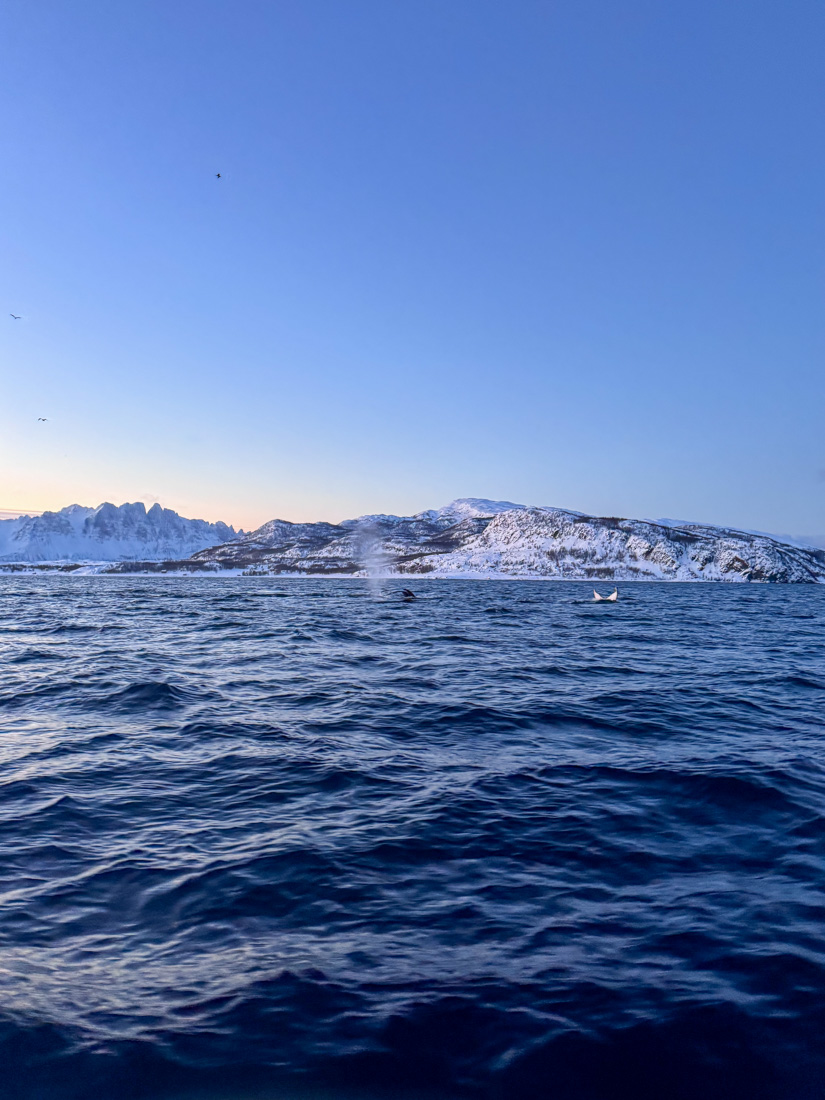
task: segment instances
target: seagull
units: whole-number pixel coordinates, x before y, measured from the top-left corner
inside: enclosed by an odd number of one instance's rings
[[[616,587],[614,590],[609,596],[601,596],[594,588],[594,601],[611,602],[615,602],[618,597],[618,592]]]
[[[15,319],[21,319],[21,315],[15,315],[12,313],[10,313],[10,316]]]
[[[46,422],[48,419],[49,418],[39,417],[37,418],[38,422]]]

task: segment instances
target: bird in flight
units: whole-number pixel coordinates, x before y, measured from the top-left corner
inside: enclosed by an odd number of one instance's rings
[[[46,422],[48,419],[49,418],[39,417],[36,419],[40,422]]]
[[[221,178],[221,173],[216,173],[216,178],[220,179]]]
[[[10,313],[10,316],[15,319],[21,319],[21,315],[15,315],[12,313]]]

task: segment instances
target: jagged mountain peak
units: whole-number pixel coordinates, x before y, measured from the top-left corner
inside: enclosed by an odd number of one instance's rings
[[[102,561],[175,559],[188,556],[206,547],[225,543],[238,535],[234,528],[221,522],[213,523],[198,519],[187,519],[155,502],[147,511],[142,501],[117,505],[107,501],[94,508],[76,504],[70,505],[56,512],[45,512],[38,516],[25,516],[0,521],[0,561]]]

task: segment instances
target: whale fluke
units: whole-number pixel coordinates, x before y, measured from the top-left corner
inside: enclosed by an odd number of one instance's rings
[[[594,589],[594,601],[609,602],[615,602],[618,598],[618,592],[616,587],[614,591],[606,597],[601,595]]]

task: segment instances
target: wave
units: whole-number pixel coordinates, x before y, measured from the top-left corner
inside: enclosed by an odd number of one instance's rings
[[[214,698],[216,693],[181,686],[163,681],[141,681],[131,683],[116,691],[95,698],[93,702],[84,704],[99,710],[113,710],[125,713],[142,712],[146,710],[175,709],[199,701]]]
[[[0,1056],[9,1100],[275,1100],[632,1100],[818,1100],[825,1085],[825,954],[822,950],[825,792],[821,717],[825,700],[825,589],[810,592],[789,643],[788,620],[796,596],[766,586],[751,594],[746,613],[735,586],[683,586],[678,620],[671,613],[674,587],[652,585],[609,617],[579,605],[576,586],[463,580],[408,613],[370,598],[359,580],[179,579],[172,587],[56,577],[0,580],[9,632],[0,651]],[[57,594],[66,624],[119,625],[117,636],[93,629],[55,631]]]

